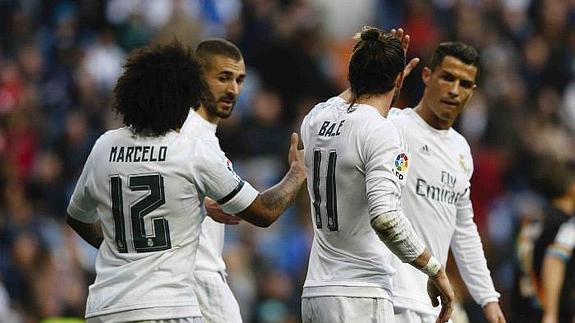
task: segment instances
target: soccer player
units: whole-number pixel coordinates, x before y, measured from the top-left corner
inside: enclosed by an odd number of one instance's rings
[[[563,163],[546,156],[541,160],[536,162],[533,174],[533,185],[547,203],[544,207],[544,218],[536,221],[528,221],[524,220],[519,230],[516,253],[518,257],[515,286],[513,297],[513,305],[515,312],[514,322],[529,321],[547,323],[571,323],[575,318],[575,259],[573,252],[575,245],[575,178],[572,171]]]
[[[569,220],[565,221],[559,225],[552,241],[544,250],[543,262],[540,275],[542,289],[545,296],[542,300],[542,306],[543,312],[542,323],[569,323],[575,321],[575,258],[573,254],[575,247],[575,217],[572,216],[575,211],[575,206],[573,198],[575,187],[571,186],[570,201],[572,209],[568,215]],[[539,246],[539,242],[536,246],[536,251],[535,256],[538,256],[537,251]]]
[[[304,119],[300,128],[304,145],[308,192],[311,200],[314,235],[307,275],[302,294],[302,322],[394,322],[392,299],[393,253],[404,262],[409,263],[429,276],[430,297],[438,304],[437,296],[441,296],[442,310],[437,322],[446,322],[451,314],[454,294],[443,268],[419,240],[400,208],[400,197],[411,159],[406,151],[402,135],[385,117],[401,86],[405,67],[405,53],[410,37],[402,35],[401,39],[372,27],[366,27],[361,33],[350,60],[348,77],[351,89],[315,106]]]
[[[181,133],[192,138],[202,138],[212,143],[217,149],[221,149],[215,132],[219,121],[230,116],[236,101],[240,93],[246,73],[244,61],[240,50],[232,43],[223,39],[208,39],[199,43],[195,51],[204,69],[204,77],[212,98],[203,100],[197,110],[191,110],[182,128]],[[211,217],[206,217],[202,225],[194,275],[197,283],[195,286],[201,312],[206,322],[225,322],[234,323],[242,321],[238,304],[226,281],[226,267],[222,257],[224,243],[225,225],[214,221]],[[206,201],[206,207],[212,206],[213,201]],[[229,221],[233,221],[235,217],[231,217]]]
[[[86,313],[87,322],[122,322],[137,321],[166,322],[202,322],[201,315],[194,289],[193,272],[202,216],[200,209],[206,196],[218,201],[225,212],[236,214],[251,223],[261,226],[268,226],[289,206],[305,179],[305,169],[297,147],[298,135],[292,134],[289,156],[290,169],[281,182],[260,194],[235,174],[228,164],[225,156],[209,140],[191,139],[178,133],[192,106],[197,106],[201,96],[209,97],[202,79],[200,65],[191,51],[177,42],[166,45],[154,45],[134,51],[127,59],[124,71],[114,90],[114,108],[122,116],[125,126],[105,133],[96,142],[87,160],[68,207],[68,224],[81,236],[92,245],[99,248],[96,264],[96,278],[89,290]]]
[[[500,294],[495,291],[486,262],[481,243],[473,217],[473,211],[470,199],[470,180],[473,170],[473,162],[468,143],[452,126],[457,116],[461,113],[476,87],[479,55],[474,48],[459,42],[445,42],[437,47],[428,66],[423,69],[422,76],[425,87],[423,97],[414,109],[391,109],[389,119],[404,135],[411,154],[409,175],[401,199],[401,207],[424,243],[445,267],[450,246],[464,281],[475,301],[482,306],[485,317],[489,322],[506,322],[497,300]],[[394,305],[396,313],[396,322],[432,322],[437,314],[436,310],[432,307],[423,284],[427,276],[403,264],[399,264],[394,281]]]

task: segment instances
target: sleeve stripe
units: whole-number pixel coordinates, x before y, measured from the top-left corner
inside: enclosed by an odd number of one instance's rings
[[[233,191],[221,199],[216,202],[221,205],[226,203],[236,196],[241,190],[242,189],[244,185],[244,181],[242,180],[236,187]]]

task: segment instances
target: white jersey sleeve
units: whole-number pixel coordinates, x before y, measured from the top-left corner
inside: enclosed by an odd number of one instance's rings
[[[558,258],[562,260],[567,262],[572,257],[573,251],[575,247],[575,219],[572,218],[568,221],[563,223],[559,228],[552,245],[550,245],[546,251],[546,255],[550,255]]]
[[[93,150],[89,156],[85,164],[82,172],[79,178],[67,209],[68,214],[73,218],[81,222],[88,223],[96,223],[99,219],[97,212],[97,203],[89,192],[89,187],[88,182],[93,180],[93,174],[91,171],[93,168]]]
[[[231,163],[222,151],[213,147],[208,141],[196,147],[202,150],[201,157],[195,161],[195,174],[196,182],[200,190],[207,196],[211,198],[221,205],[222,209],[227,213],[236,214],[246,209],[257,197],[259,192],[252,187],[249,183],[241,179],[233,170]]]
[[[575,247],[575,219],[572,218],[568,221],[562,224],[555,238],[554,243],[562,246],[572,251]]]
[[[470,198],[470,189],[462,196],[457,206],[455,230],[451,242],[451,249],[458,267],[460,273],[467,287],[475,302],[483,306],[490,302],[497,302],[500,295],[495,289],[490,274],[477,228],[473,218],[473,213],[472,204]]]
[[[401,134],[387,120],[381,121],[381,126],[371,128],[366,135],[364,154],[365,162],[365,175],[366,189],[369,206],[370,219],[387,212],[400,209],[400,202],[401,192],[406,180],[409,164],[409,159],[406,145]]]

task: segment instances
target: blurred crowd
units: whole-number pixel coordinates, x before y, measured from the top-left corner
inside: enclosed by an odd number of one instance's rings
[[[482,58],[478,89],[455,127],[470,141],[475,163],[472,191],[476,219],[496,287],[502,294],[502,307],[508,318],[513,315],[512,299],[515,261],[514,243],[520,223],[526,219],[540,216],[547,200],[532,183],[533,161],[552,157],[572,169],[575,163],[575,0],[129,0],[0,0],[0,322],[38,322],[56,317],[82,318],[89,284],[94,278],[95,250],[83,242],[64,222],[68,199],[95,139],[108,129],[122,125],[110,107],[111,92],[122,69],[123,59],[130,50],[154,41],[179,40],[192,46],[205,37],[224,37],[241,47],[248,72],[243,92],[231,118],[224,121],[218,131],[221,145],[239,173],[261,190],[276,182],[286,169],[290,132],[299,130],[300,121],[313,105],[345,89],[347,61],[353,42],[351,38],[364,24],[386,29],[401,26],[412,36],[409,58],[417,56],[423,61],[406,81],[397,107],[409,107],[417,103],[422,93],[420,73],[435,45],[444,40],[461,40],[479,48]],[[244,224],[227,228],[225,256],[231,287],[239,301],[245,322],[274,323],[299,321],[300,298],[312,235],[306,190],[302,191],[295,206],[270,228],[260,229]],[[481,312],[462,287],[457,293],[471,323],[481,321]]]

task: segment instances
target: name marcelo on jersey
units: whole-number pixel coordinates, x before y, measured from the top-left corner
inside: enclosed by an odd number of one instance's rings
[[[113,146],[110,151],[109,158],[109,162],[148,162],[165,161],[167,152],[167,146],[154,147],[156,146],[130,146],[126,147],[122,146]]]

